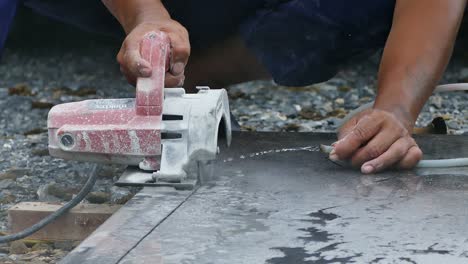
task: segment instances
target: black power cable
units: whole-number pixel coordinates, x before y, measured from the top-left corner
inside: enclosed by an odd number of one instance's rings
[[[41,229],[55,220],[67,212],[81,202],[92,189],[96,181],[97,177],[98,165],[96,164],[92,166],[90,173],[86,182],[83,186],[79,193],[62,207],[48,216],[44,218],[37,223],[32,226],[27,228],[20,232],[13,234],[4,236],[0,236],[0,243],[5,243],[17,240],[22,239],[31,235]]]

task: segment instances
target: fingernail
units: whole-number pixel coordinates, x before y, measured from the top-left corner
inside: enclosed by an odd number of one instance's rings
[[[373,173],[375,169],[374,168],[372,165],[363,165],[361,169],[361,172],[365,174],[369,174]]]
[[[334,149],[330,152],[329,157],[329,159],[333,161],[339,161],[339,158]]]
[[[176,76],[177,76],[183,73],[184,71],[185,66],[184,63],[180,62],[178,62],[174,64],[171,69],[171,73]]]
[[[339,141],[337,141],[333,143],[330,145],[334,147],[338,142]]]
[[[152,73],[152,70],[148,68],[144,67],[140,68],[139,67],[139,72],[142,77],[150,77]]]

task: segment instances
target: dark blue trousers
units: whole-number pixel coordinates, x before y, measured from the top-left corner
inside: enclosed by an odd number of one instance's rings
[[[306,85],[324,81],[334,76],[341,66],[357,56],[373,52],[384,46],[391,26],[395,0],[219,0],[162,0],[174,19],[182,23],[189,30],[191,43],[194,49],[206,48],[234,34],[240,33],[247,45],[270,72],[276,82],[280,84],[294,86]],[[86,30],[123,37],[123,32],[117,22],[99,0],[0,0],[0,49],[6,36],[17,5],[21,4],[30,7],[39,13],[76,26]]]

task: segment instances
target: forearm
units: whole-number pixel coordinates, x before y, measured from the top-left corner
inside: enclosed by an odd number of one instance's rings
[[[143,22],[151,21],[170,18],[169,14],[160,0],[102,0],[102,1],[108,9],[120,23],[124,29],[127,34],[137,25]]]
[[[404,117],[409,121],[407,126],[412,126],[424,104],[440,79],[450,58],[457,33],[467,0],[397,0],[392,28],[385,47],[379,71],[378,92],[374,108],[393,112]]]

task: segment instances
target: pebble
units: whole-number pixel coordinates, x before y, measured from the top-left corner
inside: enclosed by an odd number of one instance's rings
[[[3,192],[1,193],[0,194],[0,205],[4,204],[8,204],[13,203],[16,201],[16,196],[12,194],[4,194]]]
[[[458,130],[460,127],[457,121],[453,120],[449,120],[451,121],[446,122],[447,126],[449,129]]]
[[[91,203],[97,204],[101,204],[109,202],[111,194],[104,192],[92,192],[87,195],[86,200]]]
[[[0,173],[0,180],[10,179],[12,180],[16,180],[16,178],[21,177],[30,173],[29,169],[22,169],[12,168],[3,173]]]
[[[124,204],[133,197],[134,193],[128,188],[122,187],[112,186],[110,192],[111,192],[110,197],[110,202],[113,204]]]
[[[434,96],[431,96],[429,100],[429,104],[433,106],[438,109],[441,109],[442,108],[443,98],[441,96],[437,95],[432,95]]]
[[[17,241],[15,241],[11,242],[10,246],[10,250],[9,253],[12,254],[24,254],[28,252],[29,252],[29,248],[27,247],[23,241],[19,240]]]
[[[44,243],[41,242],[34,244],[31,249],[33,251],[39,251],[48,250],[52,250],[52,246],[47,243]]]
[[[38,188],[37,193],[38,196],[40,201],[57,201],[62,200],[69,201],[73,196],[75,194],[79,192],[79,188],[73,188],[62,186],[56,183],[50,183],[48,184],[42,185]]]
[[[38,187],[37,192],[38,200],[44,202],[56,202],[61,200],[59,198],[49,194],[48,191],[49,185],[51,184],[45,184]]]
[[[7,189],[14,185],[16,183],[11,179],[3,179],[5,180],[0,180],[0,189]]]
[[[80,242],[78,241],[55,241],[54,244],[54,248],[57,249],[65,251],[70,251],[74,248],[79,245]]]
[[[336,100],[335,98],[335,103],[338,105],[344,105],[344,99],[342,98],[337,98]]]

